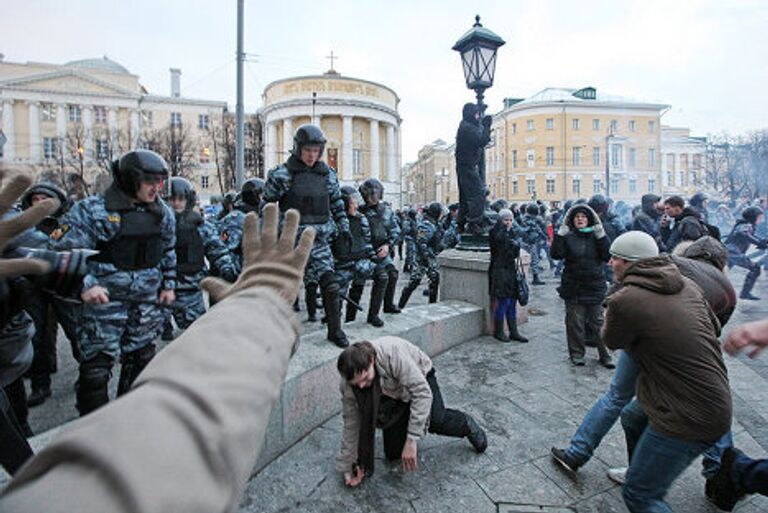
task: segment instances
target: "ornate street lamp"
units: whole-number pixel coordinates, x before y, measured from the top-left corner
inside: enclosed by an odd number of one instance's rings
[[[476,15],[474,26],[456,42],[452,49],[460,53],[467,87],[475,91],[478,105],[484,108],[483,99],[485,90],[493,85],[496,63],[496,57],[497,49],[506,43],[502,38],[490,30],[482,26],[479,15]]]

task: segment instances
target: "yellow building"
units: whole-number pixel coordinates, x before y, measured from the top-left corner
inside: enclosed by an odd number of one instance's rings
[[[140,84],[139,77],[107,57],[73,61],[62,65],[30,62],[24,63],[7,62],[0,54],[0,104],[2,111],[0,130],[5,141],[0,152],[0,166],[7,170],[52,177],[69,188],[73,179],[84,180],[92,192],[109,183],[109,162],[124,152],[137,147],[164,145],[168,151],[156,150],[165,155],[171,167],[195,181],[203,194],[216,185],[215,166],[212,157],[211,128],[222,119],[227,103],[182,97],[180,90],[180,69],[170,69],[170,96],[151,94]]]
[[[264,157],[266,171],[287,160],[292,147],[295,130],[304,123],[312,123],[321,127],[327,138],[325,161],[337,170],[341,185],[358,185],[370,176],[379,179],[385,187],[385,198],[398,209],[400,205],[401,169],[399,97],[392,89],[374,82],[342,76],[333,69],[322,75],[287,78],[270,83],[264,90],[261,114],[264,125],[265,143]]]
[[[558,201],[590,196],[596,193],[609,194],[613,199],[638,202],[642,195],[649,192],[662,193],[661,170],[661,135],[660,118],[668,105],[648,103],[598,93],[593,87],[580,89],[547,88],[527,99],[505,99],[503,111],[493,115],[492,142],[486,152],[486,177],[492,200],[499,198],[520,202],[535,199]],[[610,172],[610,185],[606,180],[606,169]]]
[[[440,138],[418,150],[418,160],[408,164],[404,170],[403,205],[422,206],[437,201],[447,205],[458,201],[458,187],[455,169],[455,144],[448,144]]]

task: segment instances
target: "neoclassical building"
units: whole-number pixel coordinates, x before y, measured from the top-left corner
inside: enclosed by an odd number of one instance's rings
[[[287,78],[273,82],[264,89],[261,115],[264,125],[264,149],[265,171],[271,169],[286,160],[291,151],[295,130],[304,123],[312,123],[321,127],[328,139],[325,158],[329,165],[337,170],[341,185],[358,185],[370,176],[379,179],[385,186],[385,198],[397,209],[400,205],[401,136],[400,130],[401,120],[398,109],[400,99],[392,89],[370,81],[346,77],[331,70],[322,75]]]
[[[662,172],[664,191],[666,195],[676,194],[687,198],[696,192],[706,189],[706,178],[703,165],[706,160],[706,154],[707,142],[705,137],[692,137],[688,128],[679,127],[661,126],[661,143],[663,155],[662,166]]]

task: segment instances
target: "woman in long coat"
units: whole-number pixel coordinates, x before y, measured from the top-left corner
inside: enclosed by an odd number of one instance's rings
[[[503,342],[514,340],[522,342],[529,341],[518,332],[516,317],[517,290],[516,267],[520,249],[515,234],[513,213],[506,208],[499,211],[499,219],[489,234],[491,254],[489,273],[489,280],[490,294],[495,303],[494,314],[494,337]],[[504,326],[505,317],[509,330],[509,336],[505,335]]]

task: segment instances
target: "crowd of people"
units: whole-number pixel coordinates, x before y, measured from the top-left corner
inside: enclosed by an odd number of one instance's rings
[[[399,314],[426,276],[428,302],[438,300],[440,277],[438,253],[461,245],[462,236],[478,237],[487,223],[490,253],[489,288],[493,311],[493,337],[502,342],[529,342],[517,327],[517,304],[527,302],[528,280],[520,252],[530,255],[530,284],[544,286],[543,261],[560,281],[557,291],[564,302],[567,350],[572,365],[584,367],[587,347],[596,347],[600,364],[615,371],[609,390],[597,401],[566,449],[552,448],[553,458],[571,473],[585,464],[607,431],[620,418],[627,437],[629,469],[613,469],[611,477],[622,482],[625,501],[631,511],[670,511],[663,499],[670,485],[697,455],[704,453],[705,493],[725,511],[746,493],[765,492],[765,463],[751,460],[732,447],[730,385],[717,338],[738,300],[725,270],[736,265],[748,271],[738,298],[755,301],[752,289],[768,259],[764,200],[728,206],[699,193],[688,199],[645,194],[637,207],[596,195],[559,204],[536,201],[521,205],[496,199],[482,215],[460,203],[446,206],[436,203],[395,211],[385,200],[383,184],[371,177],[358,187],[340,186],[335,172],[322,159],[326,138],[318,126],[304,125],[296,131],[291,156],[262,180],[254,177],[223,198],[218,208],[202,208],[190,180],[170,176],[162,157],[148,150],[131,150],[112,164],[113,184],[104,192],[68,205],[64,192],[52,182],[2,190],[0,199],[6,230],[0,233],[4,257],[28,266],[3,275],[0,341],[0,464],[14,475],[30,457],[28,408],[42,405],[51,394],[51,375],[57,371],[57,327],[62,326],[78,365],[75,406],[82,417],[93,413],[109,403],[108,387],[116,361],[121,361],[117,395],[128,396],[138,378],[153,384],[157,337],[171,341],[181,332],[210,333],[218,317],[208,315],[203,289],[208,289],[210,306],[250,287],[270,288],[298,312],[301,279],[307,322],[318,322],[318,309],[322,307],[327,339],[342,349],[338,361],[345,428],[338,466],[348,486],[356,486],[373,472],[373,432],[384,428],[385,455],[390,459],[401,459],[407,471],[418,468],[417,442],[426,432],[466,438],[479,453],[488,446],[486,434],[470,414],[444,407],[431,359],[404,338],[388,337],[350,345],[342,325],[355,321],[367,283],[371,282],[366,322],[379,329],[386,324],[381,313]],[[762,331],[732,342],[733,350],[764,340]],[[399,259],[408,278],[396,301]],[[43,260],[48,267],[30,270],[30,262]],[[466,112],[466,119],[480,120],[478,112]],[[175,365],[166,356],[156,367]],[[616,363],[610,351],[621,349]],[[284,377],[284,364],[275,374]]]

